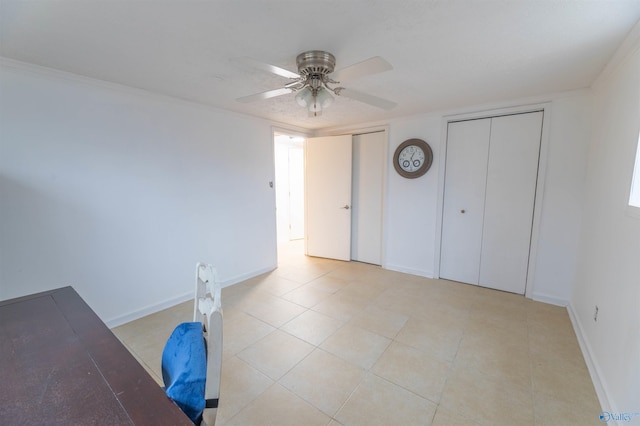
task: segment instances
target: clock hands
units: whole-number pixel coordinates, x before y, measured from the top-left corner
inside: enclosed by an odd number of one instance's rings
[[[416,169],[419,168],[422,162],[421,159],[419,159],[413,160],[413,158],[418,151],[417,149],[413,148],[412,150],[412,154],[409,160],[413,165]]]

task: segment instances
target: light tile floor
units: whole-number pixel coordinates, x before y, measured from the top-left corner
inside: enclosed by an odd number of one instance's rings
[[[217,425],[445,425],[598,425],[599,404],[566,310],[507,293],[441,280],[435,280],[394,272],[358,262],[342,262],[303,256],[300,243],[281,246],[277,270],[223,289],[224,339],[223,373]],[[161,383],[160,358],[166,340],[177,323],[192,320],[192,303],[185,303],[118,327],[112,330],[156,380]]]

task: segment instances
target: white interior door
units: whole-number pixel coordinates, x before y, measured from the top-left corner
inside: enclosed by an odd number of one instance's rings
[[[474,284],[478,284],[484,214],[484,199],[491,125],[491,118],[449,123],[446,156],[445,183],[441,246],[440,277],[451,280]]]
[[[351,237],[351,196],[352,174],[352,135],[343,136],[312,138],[306,140],[305,159],[305,170],[306,206],[305,210],[306,220],[305,246],[307,255],[349,261],[350,257]]]
[[[382,220],[384,173],[384,164],[386,144],[386,132],[377,132],[353,136],[352,202],[351,255],[352,260],[380,265],[382,256]]]
[[[528,268],[531,234],[538,169],[541,132],[542,126],[542,112],[493,117],[491,125],[490,153],[487,170],[484,223],[481,256],[479,285],[516,293],[524,295]]]

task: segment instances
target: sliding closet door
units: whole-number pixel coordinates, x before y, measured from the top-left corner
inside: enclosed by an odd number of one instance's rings
[[[542,121],[542,112],[537,112],[492,118],[491,127],[490,152],[487,170],[484,216],[479,285],[524,295],[527,275],[537,178]]]
[[[479,271],[484,215],[484,199],[489,147],[491,118],[449,123],[446,156],[445,185],[441,248],[440,277],[461,282],[477,284],[479,280]]]

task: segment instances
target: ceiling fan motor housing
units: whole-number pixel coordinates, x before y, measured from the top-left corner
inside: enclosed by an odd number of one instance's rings
[[[331,53],[323,51],[314,50],[301,53],[297,56],[296,61],[299,74],[303,76],[326,76],[334,71],[336,62],[334,57]]]

